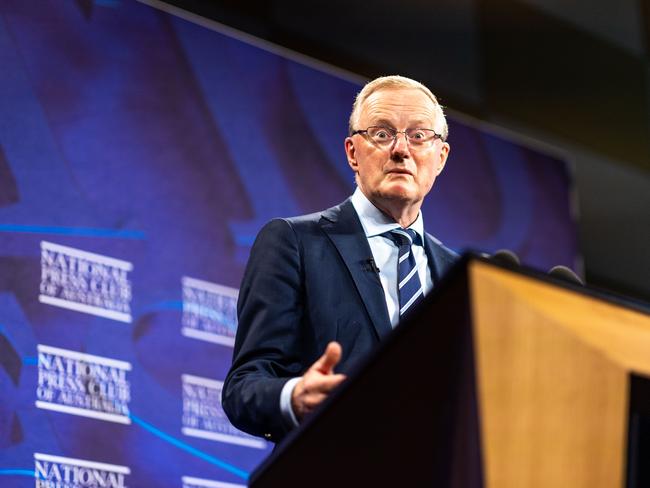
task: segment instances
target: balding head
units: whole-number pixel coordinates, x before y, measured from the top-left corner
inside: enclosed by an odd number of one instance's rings
[[[377,78],[367,83],[357,95],[353,105],[349,121],[349,133],[362,128],[357,127],[361,108],[371,94],[383,89],[417,89],[423,92],[433,103],[436,114],[436,118],[434,130],[442,135],[443,142],[447,139],[448,133],[448,127],[443,110],[436,97],[427,87],[420,83],[409,78],[397,75],[391,75]]]

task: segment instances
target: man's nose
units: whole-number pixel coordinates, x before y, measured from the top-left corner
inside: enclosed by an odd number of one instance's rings
[[[406,135],[402,132],[397,132],[396,136],[391,149],[391,153],[394,155],[399,155],[403,158],[409,154],[409,150],[408,141]]]

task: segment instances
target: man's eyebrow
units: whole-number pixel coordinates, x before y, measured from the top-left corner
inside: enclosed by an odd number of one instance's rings
[[[390,121],[387,119],[382,118],[375,120],[372,124],[372,125],[377,126],[383,126],[390,127],[394,127],[394,124]]]

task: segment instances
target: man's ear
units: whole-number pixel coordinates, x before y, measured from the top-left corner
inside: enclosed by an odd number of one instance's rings
[[[358,171],[358,164],[356,158],[356,152],[353,141],[351,137],[347,137],[344,142],[345,147],[345,151],[348,161],[349,165],[356,174]]]
[[[448,157],[450,152],[450,145],[446,142],[444,142],[442,147],[440,151],[439,159],[438,163],[436,167],[436,176],[440,174],[444,168]]]

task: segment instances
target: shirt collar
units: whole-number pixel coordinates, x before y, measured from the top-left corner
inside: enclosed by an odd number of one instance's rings
[[[358,186],[350,199],[358,215],[365,234],[367,238],[373,237],[379,235],[396,228],[401,227],[393,219],[386,215],[371,203],[369,199],[362,192]],[[414,230],[420,237],[422,243],[424,243],[424,233],[422,212],[420,211],[414,223],[409,228]]]

